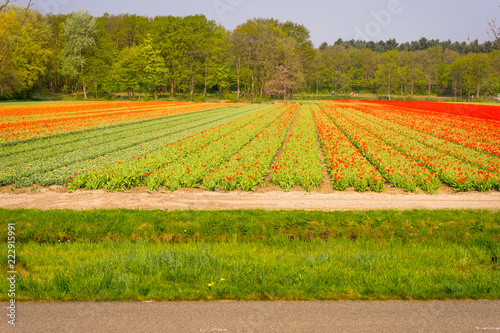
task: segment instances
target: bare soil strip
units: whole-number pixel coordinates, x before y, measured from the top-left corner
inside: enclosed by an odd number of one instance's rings
[[[199,189],[181,189],[174,192],[168,192],[156,191],[149,194],[146,188],[138,188],[131,191],[108,193],[103,190],[90,191],[86,190],[79,190],[73,193],[68,193],[64,187],[58,185],[33,191],[28,190],[10,192],[4,187],[0,193],[0,208],[15,209],[21,208],[46,210],[51,209],[69,209],[73,210],[96,209],[151,209],[174,210],[223,210],[246,209],[287,210],[309,210],[332,211],[367,210],[391,209],[400,210],[425,209],[484,209],[494,211],[500,210],[500,192],[491,192],[445,193],[434,195],[407,193],[397,190],[388,190],[389,193],[377,193],[371,192],[359,193],[352,191],[330,191],[324,194],[318,190],[307,193],[300,189],[293,188],[289,193],[272,186],[266,189],[259,188],[256,192],[233,191],[228,193],[222,192],[209,192]]]

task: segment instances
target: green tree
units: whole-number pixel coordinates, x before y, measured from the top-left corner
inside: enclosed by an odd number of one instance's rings
[[[461,99],[463,98],[464,82],[464,74],[467,69],[467,62],[464,56],[460,58],[456,59],[450,67],[450,73],[452,88],[456,99],[459,93]]]
[[[161,56],[161,52],[156,48],[150,35],[148,35],[145,40],[141,47],[141,56],[144,60],[144,82],[147,92],[153,92],[155,97],[155,102],[157,99],[158,89],[166,84],[167,72],[168,72],[163,59]]]
[[[391,100],[391,93],[398,79],[399,69],[397,62],[399,51],[397,50],[393,50],[385,53],[381,55],[381,62],[378,66],[378,69],[375,73],[375,82],[377,82],[381,88],[384,88],[388,95],[389,100]]]
[[[0,50],[4,50],[0,54],[0,95],[12,96],[21,92],[27,92],[37,84],[46,71],[46,65],[51,52],[48,46],[48,40],[49,31],[47,23],[39,12],[16,6],[2,8],[4,9],[0,13]]]
[[[214,79],[219,71],[220,68],[227,68],[236,62],[236,55],[230,52],[231,45],[229,41],[229,33],[223,26],[215,26],[213,32],[209,35],[209,39],[204,48],[202,53],[203,81],[203,99],[204,101],[207,93],[207,88],[210,82],[214,82]],[[229,70],[230,77],[237,76],[237,67],[235,71]],[[236,97],[239,101],[239,96]]]
[[[112,69],[112,76],[118,91],[127,91],[133,99],[135,96],[135,91],[141,91],[141,87],[145,81],[143,77],[145,70],[145,61],[140,46],[134,46],[129,48],[126,48],[119,53],[116,60],[113,64]]]
[[[495,77],[494,72],[491,67],[491,63],[483,56],[479,54],[469,54],[459,58],[451,65],[450,72],[453,90],[456,96],[459,93],[462,99],[464,94],[466,94],[469,100],[474,94],[478,98],[480,97],[480,93],[487,87],[494,89],[497,87],[489,85],[489,82],[498,81],[498,77]]]
[[[438,67],[442,60],[442,56],[443,52],[441,46],[437,46],[426,49],[422,65],[422,70],[425,74],[425,77],[427,81],[428,89],[428,100],[430,100],[431,91],[432,87],[438,79]],[[425,37],[420,40],[425,40]]]
[[[166,17],[155,17],[152,23],[152,33],[151,35],[156,46],[160,51],[168,73],[167,80],[169,81],[170,91],[170,95],[174,98],[176,88],[182,86],[182,81],[187,75],[189,78],[189,71],[186,59],[186,47],[184,37],[183,20],[179,17],[170,16]]]
[[[348,91],[351,87],[351,77],[348,73],[350,65],[349,62],[349,58],[343,45],[337,44],[338,45],[328,46],[324,52],[324,59],[325,67],[329,70],[332,87],[335,90]]]
[[[249,68],[252,75],[250,82],[246,84],[251,90],[252,98],[255,99],[257,93],[262,97],[264,93],[264,88],[267,81],[271,79],[275,69],[279,65],[280,57],[282,54],[282,42],[285,35],[281,29],[279,21],[272,19],[255,18],[237,26],[233,33],[239,34],[242,39],[242,43],[245,47],[244,66]]]
[[[83,54],[86,60],[84,74],[84,79],[88,86],[90,91],[97,95],[108,89],[111,84],[110,79],[111,77],[112,65],[114,58],[114,53],[113,42],[100,22],[96,22],[96,29],[97,31],[95,39],[95,45],[88,48],[83,52]]]
[[[86,62],[86,58],[84,54],[85,50],[95,45],[97,32],[96,19],[92,17],[89,11],[78,10],[80,11],[72,13],[63,26],[63,35],[65,39],[65,43],[63,49],[62,59],[63,67],[69,74],[76,75],[80,71],[82,82],[84,98],[87,99],[86,85],[85,84],[84,67]]]
[[[464,74],[465,84],[470,95],[475,95],[479,99],[481,93],[487,85],[487,83],[492,77],[493,70],[490,63],[487,58],[479,54],[471,53],[464,57],[467,64],[466,70]]]
[[[200,68],[204,63],[207,70],[208,66],[207,61],[210,57],[210,51],[213,45],[214,40],[214,36],[217,26],[214,21],[209,21],[204,15],[196,15],[194,16],[188,16],[183,19],[183,25],[185,30],[183,34],[183,44],[185,47],[185,52],[187,61],[189,68],[189,79],[190,99],[193,100],[194,89],[196,81],[196,77]]]
[[[66,84],[68,77],[63,72],[61,66],[62,36],[60,32],[60,28],[66,20],[69,15],[57,14],[59,15],[49,14],[44,16],[49,28],[48,41],[47,47],[50,52],[47,64],[47,70],[41,82],[49,91],[56,92],[61,92]]]
[[[251,53],[249,41],[247,39],[245,33],[240,26],[240,29],[236,29],[230,34],[229,39],[229,51],[233,58],[233,62],[235,67],[237,90],[237,103],[240,99],[241,89],[241,84],[242,70],[244,70],[244,65],[248,70],[248,66],[250,63]]]

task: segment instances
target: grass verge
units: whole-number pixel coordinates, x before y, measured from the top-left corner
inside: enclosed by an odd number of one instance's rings
[[[249,300],[276,300],[449,299],[500,299],[500,265],[492,262],[492,256],[498,255],[500,248],[500,212],[476,211],[421,211],[315,212],[291,211],[273,212],[256,210],[211,212],[207,211],[173,211],[109,210],[72,211],[0,210],[0,227],[4,251],[0,255],[0,287],[7,291],[7,223],[14,223],[16,230],[17,278],[18,300],[29,301]],[[7,293],[2,293],[0,301],[7,301]]]

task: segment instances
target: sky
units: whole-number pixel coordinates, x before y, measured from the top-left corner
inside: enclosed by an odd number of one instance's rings
[[[317,48],[323,41],[331,45],[339,38],[346,40],[355,39],[379,41],[394,38],[400,43],[421,38],[458,41],[467,41],[469,37],[473,40],[477,39],[481,42],[488,40],[488,22],[500,16],[500,1],[492,0],[347,0],[340,1],[298,0],[185,0],[181,1],[143,0],[34,0],[35,8],[44,13],[66,14],[80,9],[89,10],[93,16],[100,16],[104,13],[115,14],[127,13],[152,17],[169,15],[180,16],[203,14],[210,20],[214,20],[230,30],[252,18],[258,17],[271,18],[303,24],[310,32],[312,42]],[[18,0],[17,4],[26,4],[28,0]]]

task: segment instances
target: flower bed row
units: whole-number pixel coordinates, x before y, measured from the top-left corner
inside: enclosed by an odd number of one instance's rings
[[[426,111],[437,112],[457,116],[473,117],[475,118],[500,121],[500,109],[498,106],[473,104],[451,103],[440,103],[424,101],[371,101],[369,103],[406,107]]]
[[[448,184],[459,191],[468,191],[472,189],[483,191],[500,188],[500,176],[496,173],[490,173],[464,161],[437,150],[392,130],[361,117],[346,109],[339,109],[338,112],[355,124],[375,135],[407,156],[436,173],[443,182]]]
[[[343,131],[371,163],[376,166],[385,179],[387,179],[394,187],[401,188],[409,192],[416,192],[419,187],[429,193],[435,193],[438,189],[441,183],[437,175],[401,152],[381,139],[346,118],[337,111],[337,107],[324,104],[323,108],[331,118]]]
[[[85,114],[71,117],[55,119],[48,117],[47,119],[12,123],[6,123],[0,124],[0,143],[10,143],[55,135],[63,133],[68,133],[95,128],[100,128],[113,125],[125,123],[129,123],[148,119],[164,117],[169,115],[186,113],[222,107],[225,105],[202,103],[192,104],[170,105],[166,102],[163,106],[156,106],[153,108],[147,108],[131,110],[123,110],[120,112],[108,112],[95,115],[87,115]],[[62,105],[60,110],[64,110]]]
[[[3,149],[0,162],[0,168],[4,168],[29,162],[31,164],[38,161],[46,160],[53,158],[56,162],[60,156],[67,156],[71,153],[79,154],[83,152],[87,149],[99,151],[102,145],[109,143],[116,143],[116,148],[120,148],[120,142],[133,142],[140,137],[146,135],[148,137],[160,136],[168,134],[168,130],[175,131],[188,129],[201,121],[212,121],[224,116],[230,117],[236,110],[228,108],[223,109],[210,110],[167,117],[131,124],[127,126],[120,126],[71,135],[59,136],[38,141],[36,142],[46,141],[43,148],[37,146],[34,141],[31,145],[29,143],[8,147],[13,149]]]
[[[220,164],[219,160],[227,155],[233,154],[284,112],[284,108],[268,107],[241,119],[228,123],[166,146],[148,156],[142,155],[135,157],[131,160],[118,165],[113,165],[80,175],[72,180],[69,188],[74,189],[82,187],[93,189],[104,187],[109,190],[118,190],[135,186],[147,186],[151,191],[165,185],[167,189],[174,190],[180,187],[191,187],[200,183],[206,173],[200,171],[214,164]]]
[[[175,141],[198,133],[211,127],[220,125],[249,113],[254,113],[254,109],[247,109],[243,114],[228,110],[221,114],[213,114],[207,118],[200,114],[195,120],[190,116],[191,122],[165,124],[163,129],[151,132],[145,131],[139,135],[124,137],[118,140],[114,140],[113,135],[105,136],[105,140],[101,138],[93,138],[94,145],[88,145],[85,140],[71,143],[71,148],[67,153],[62,150],[59,155],[46,158],[0,169],[0,183],[4,185],[14,183],[18,186],[28,186],[32,184],[47,185],[67,183],[75,173],[81,173],[97,169],[106,165],[111,165],[128,160],[135,156],[145,155]],[[79,144],[87,148],[78,149]],[[29,153],[20,154],[21,158]],[[128,125],[134,127],[136,125]]]
[[[335,189],[342,191],[348,188],[353,187],[356,191],[363,192],[370,188],[374,191],[379,192],[383,191],[385,181],[380,173],[363,155],[331,120],[324,112],[317,107],[313,107],[313,111],[325,157],[328,161],[327,166],[329,171],[332,184]]]
[[[212,190],[219,188],[229,191],[239,188],[245,191],[253,191],[257,185],[263,181],[271,166],[277,152],[282,145],[289,127],[293,118],[299,106],[295,105],[290,107],[279,117],[239,151],[213,170],[206,174],[203,180],[203,185],[206,190]]]
[[[316,126],[313,119],[311,108],[309,105],[303,105],[300,109],[297,117],[295,121],[290,135],[284,147],[281,155],[273,167],[272,180],[273,184],[277,185],[288,191],[295,185],[300,186],[307,191],[319,186],[324,177],[322,170],[322,165],[319,156]]]
[[[492,154],[500,157],[500,133],[498,129],[500,125],[498,121],[459,116],[448,115],[444,116],[439,113],[428,111],[417,110],[408,108],[383,105],[375,105],[367,103],[350,103],[348,107],[397,123],[401,125],[410,127],[420,132],[430,134],[464,146],[472,148]]]
[[[500,173],[500,157],[471,148],[434,136],[424,132],[418,131],[408,126],[406,126],[374,116],[371,114],[355,110],[356,109],[348,109],[355,114],[365,119],[369,122],[377,124],[386,127],[420,143],[437,150],[479,167],[484,171],[490,171]]]

